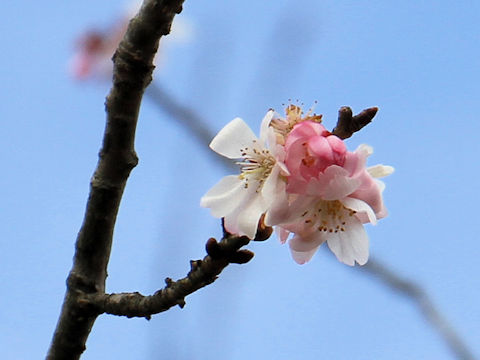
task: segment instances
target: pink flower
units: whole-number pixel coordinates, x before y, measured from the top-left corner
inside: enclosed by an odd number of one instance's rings
[[[332,165],[343,166],[347,150],[344,142],[329,132],[319,123],[311,121],[304,121],[294,126],[286,139],[285,147],[286,155],[285,163],[291,174],[288,180],[287,191],[300,194],[305,193],[307,184],[311,179],[315,178],[327,168]]]
[[[213,150],[227,157],[240,159],[241,174],[225,177],[202,197],[200,205],[210,208],[213,216],[224,217],[226,229],[232,233],[254,237],[259,219],[265,214],[264,223],[276,227],[276,232],[284,244],[292,234],[289,244],[293,259],[301,265],[310,260],[321,244],[325,242],[340,261],[348,265],[365,264],[369,255],[369,241],[363,223],[375,223],[387,215],[382,196],[385,185],[377,179],[393,172],[393,167],[380,165],[366,168],[366,159],[374,151],[368,145],[361,145],[353,152],[348,151],[343,141],[320,125],[321,115],[314,115],[311,110],[305,116],[299,106],[289,105],[286,111],[286,118],[278,117],[271,109],[263,119],[259,139],[240,118],[235,119],[219,132],[210,145]]]
[[[378,219],[387,215],[382,198],[383,184],[374,178],[366,167],[366,158],[373,152],[369,146],[362,145],[354,152],[348,152],[342,140],[328,132],[323,126],[315,122],[303,121],[296,125],[286,138],[285,147],[285,162],[289,173],[286,190],[290,195],[289,209],[273,209],[270,215],[271,221],[279,225],[281,241],[285,242],[290,232],[294,234],[289,243],[294,260],[299,263],[304,263],[310,260],[321,244],[326,241],[339,260],[351,266],[356,262],[362,265],[368,260],[368,238],[362,224],[369,222],[375,224]],[[378,165],[372,171],[378,176],[384,176],[392,173],[394,168]]]

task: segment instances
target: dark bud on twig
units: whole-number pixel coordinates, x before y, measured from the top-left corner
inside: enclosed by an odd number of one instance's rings
[[[359,130],[371,122],[378,110],[378,107],[372,107],[364,110],[358,114],[354,116],[353,117],[353,124],[357,126],[352,130],[357,131]]]
[[[358,131],[371,122],[373,118],[376,114],[378,110],[378,107],[372,107],[364,110],[358,114],[352,117],[352,111],[350,107],[345,106],[340,108],[338,118],[337,124],[332,133],[337,136],[341,139],[345,139],[351,137],[354,133]]]
[[[244,249],[245,250],[240,250],[232,254],[228,257],[228,261],[231,263],[242,264],[244,264],[248,262],[254,257],[254,253],[248,250]]]
[[[210,255],[213,259],[217,259],[221,257],[222,255],[222,250],[216,239],[210,237],[206,243],[206,250],[209,256]]]

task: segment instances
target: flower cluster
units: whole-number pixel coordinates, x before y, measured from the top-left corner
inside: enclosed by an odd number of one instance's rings
[[[286,117],[281,117],[272,110],[268,111],[262,122],[259,139],[241,118],[236,118],[224,127],[211,142],[210,147],[219,154],[232,159],[237,159],[241,169],[240,175],[226,176],[202,197],[201,206],[210,208],[213,216],[224,218],[224,225],[227,231],[254,239],[260,218],[268,226],[274,226],[282,244],[288,240],[293,259],[300,265],[310,260],[321,244],[325,242],[340,261],[348,265],[365,264],[368,259],[368,238],[362,224],[369,223],[376,224],[377,220],[386,216],[387,212],[383,203],[382,195],[385,185],[377,179],[393,172],[393,167],[380,165],[366,167],[366,158],[374,152],[370,146],[361,145],[353,152],[348,151],[343,140],[329,132],[321,123],[321,115],[316,115],[309,111],[306,115],[297,105],[289,105],[286,110]]]

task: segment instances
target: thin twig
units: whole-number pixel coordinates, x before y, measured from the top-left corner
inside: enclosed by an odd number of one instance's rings
[[[212,237],[207,244],[207,252],[209,247],[218,247],[220,250],[218,256],[207,255],[203,260],[190,261],[190,265],[191,269],[185,278],[175,281],[169,278],[165,280],[167,286],[163,289],[150,296],[145,296],[139,293],[95,294],[86,298],[87,302],[95,307],[99,313],[105,313],[130,317],[145,317],[150,320],[151,315],[165,311],[178,304],[182,309],[185,304],[185,297],[201,288],[206,286],[214,282],[225,267],[232,263],[246,263],[253,257],[253,253],[247,250],[238,250],[243,246],[249,243],[249,238],[229,235],[218,244]]]
[[[201,288],[213,283],[224,268],[233,263],[238,264],[244,264],[250,261],[254,255],[250,250],[240,249],[251,241],[248,237],[232,235],[223,228],[224,234],[222,239],[219,243],[213,238],[209,239],[206,244],[207,255],[201,260],[190,260],[190,270],[185,278],[175,281],[169,278],[165,279],[166,287],[149,296],[145,296],[137,292],[133,293],[126,293],[106,294],[102,293],[88,294],[82,299],[82,303],[96,312],[131,317],[143,317],[150,319],[152,315],[165,311],[178,304],[182,309],[185,305],[185,297]],[[256,235],[253,241],[264,241],[271,236],[273,229],[264,225],[262,217]]]
[[[127,31],[114,56],[113,86],[106,100],[107,122],[98,164],[90,184],[90,192],[83,224],[77,238],[73,266],[67,280],[67,289],[61,313],[47,357],[49,359],[78,359],[85,349],[85,343],[98,314],[85,307],[80,301],[85,294],[104,293],[107,268],[111,248],[114,225],[123,192],[130,172],[136,165],[138,161],[134,148],[134,140],[138,114],[144,90],[151,80],[151,75],[154,67],[152,61],[157,49],[160,37],[169,33],[173,17],[182,10],[183,0],[145,0],[138,14],[130,23]]]

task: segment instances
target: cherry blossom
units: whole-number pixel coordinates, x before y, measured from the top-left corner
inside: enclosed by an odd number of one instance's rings
[[[231,159],[242,159],[236,163],[241,167],[241,175],[230,175],[225,177],[204,195],[201,200],[201,206],[210,208],[213,216],[224,218],[225,227],[229,232],[254,238],[260,217],[269,210],[269,208],[282,197],[277,194],[285,194],[285,183],[282,177],[288,173],[282,162],[284,156],[283,149],[275,144],[273,129],[268,126],[274,113],[271,109],[265,116],[263,120],[259,139],[242,119],[236,117],[220,131],[211,142],[210,147],[219,154]],[[274,145],[269,149],[268,144]]]
[[[393,168],[380,165],[366,169],[366,159],[373,151],[371,147],[362,144],[355,152],[348,152],[342,140],[331,134],[320,124],[308,120],[295,125],[287,137],[285,147],[287,168],[290,174],[287,179],[288,184],[286,188],[291,200],[287,211],[281,210],[269,217],[281,228],[280,235],[284,243],[290,233],[295,234],[289,243],[294,260],[299,263],[304,263],[310,260],[321,244],[326,241],[329,247],[341,262],[352,265],[356,262],[362,265],[368,260],[368,239],[363,224],[368,222],[374,224],[387,213],[382,200],[383,184],[371,175],[385,176],[393,172]]]
[[[326,129],[321,123],[321,115],[313,114],[311,110],[304,114],[301,108],[295,105],[289,105],[286,110],[286,117],[282,117],[270,110],[263,119],[259,139],[239,117],[225,126],[213,140],[210,147],[219,154],[234,159],[240,159],[241,174],[226,176],[201,199],[201,205],[210,208],[213,216],[224,217],[226,228],[229,232],[254,238],[259,220],[263,214],[265,224],[274,227],[282,243],[288,242],[294,260],[300,264],[308,262],[325,241],[339,261],[352,266],[356,263],[362,265],[367,262],[369,254],[369,240],[363,225],[367,223],[375,224],[387,214],[382,195],[385,185],[378,178],[392,174],[393,167],[380,165],[366,167],[367,158],[374,152],[369,145],[361,145],[353,152],[347,150],[345,143]]]
[[[285,109],[286,117],[284,118],[276,114],[275,114],[270,123],[270,125],[274,130],[276,134],[276,140],[278,144],[283,145],[285,144],[285,140],[287,136],[291,131],[295,125],[306,120],[320,123],[323,115],[318,115],[313,113],[313,109],[310,109],[305,115],[301,107],[291,104]]]

